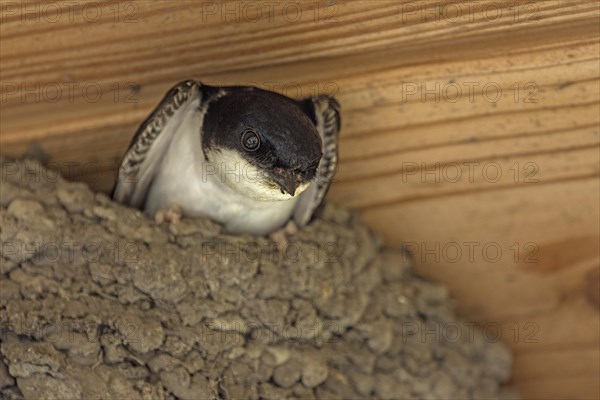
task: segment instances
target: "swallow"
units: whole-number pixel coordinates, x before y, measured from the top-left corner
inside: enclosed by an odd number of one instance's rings
[[[338,142],[340,126],[340,105],[332,96],[320,95],[298,100],[270,91],[251,86],[209,86],[193,80],[185,80],[170,89],[159,104],[137,130],[122,160],[112,194],[113,200],[139,209],[160,221],[170,214],[174,222],[181,216],[209,218],[221,224],[228,232],[236,234],[268,235],[284,230],[290,233],[310,223],[321,207],[336,170],[338,159]]]

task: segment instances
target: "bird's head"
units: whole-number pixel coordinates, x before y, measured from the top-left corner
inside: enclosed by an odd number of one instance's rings
[[[322,145],[320,136],[314,124],[293,100],[282,95],[252,87],[226,87],[222,95],[209,104],[204,119],[202,134],[203,151],[209,167],[223,182],[236,191],[254,199],[268,201],[287,200],[302,193],[316,177],[317,168],[322,156]]]

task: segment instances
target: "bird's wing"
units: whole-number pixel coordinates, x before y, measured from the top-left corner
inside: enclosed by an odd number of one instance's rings
[[[200,108],[202,101],[201,83],[192,80],[188,80],[179,83],[170,89],[160,103],[138,129],[133,138],[121,164],[112,194],[113,199],[133,207],[143,208],[147,193],[173,138],[182,122]]]
[[[305,113],[310,117],[317,128],[322,140],[322,149],[323,155],[318,167],[316,180],[302,193],[295,208],[293,217],[295,222],[301,226],[307,225],[323,203],[324,198],[330,186],[336,171],[338,159],[338,141],[340,125],[340,108],[339,104],[333,97],[325,95],[315,97],[304,100],[299,104]]]

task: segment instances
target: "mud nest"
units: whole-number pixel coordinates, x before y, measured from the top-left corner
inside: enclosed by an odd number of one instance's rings
[[[445,289],[415,276],[404,253],[381,249],[375,236],[349,211],[328,205],[320,218],[291,238],[287,251],[282,255],[271,241],[260,237],[226,235],[217,224],[201,219],[183,219],[178,225],[158,225],[137,211],[111,202],[107,196],[93,193],[85,184],[67,182],[34,161],[8,161],[2,160],[1,215],[2,258],[0,296],[1,345],[0,388],[3,398],[86,399],[156,399],[415,398],[513,398],[514,393],[502,385],[509,378],[511,356],[501,344],[487,341],[480,331],[463,329],[469,325],[456,317]]]

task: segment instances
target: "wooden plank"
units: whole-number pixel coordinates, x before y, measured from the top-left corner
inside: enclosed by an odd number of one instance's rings
[[[341,101],[343,123],[340,167],[330,197],[338,203],[363,211],[363,219],[392,246],[406,245],[414,254],[418,272],[448,285],[462,315],[480,324],[498,324],[504,341],[517,352],[513,380],[525,398],[599,398],[599,305],[594,301],[599,267],[600,215],[599,151],[600,123],[600,4],[595,0],[502,2],[310,1],[270,6],[265,2],[149,2],[39,3],[39,13],[28,13],[15,2],[0,3],[0,153],[19,157],[35,142],[48,154],[50,163],[73,180],[85,181],[98,190],[109,191],[118,161],[136,128],[174,82],[190,77],[217,84],[254,84],[300,98],[320,92],[334,93]],[[526,340],[533,326],[537,343]],[[503,173],[497,181],[493,174],[497,169]],[[51,13],[60,6],[60,18]]]

